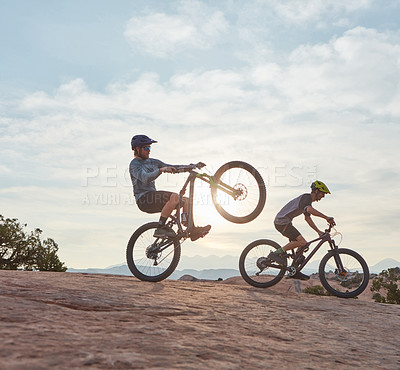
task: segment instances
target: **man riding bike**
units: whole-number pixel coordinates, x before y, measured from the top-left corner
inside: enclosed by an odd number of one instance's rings
[[[330,194],[330,191],[324,183],[320,181],[314,181],[311,185],[311,193],[303,194],[287,203],[278,213],[274,221],[275,228],[284,236],[289,239],[289,243],[273,252],[268,255],[268,258],[280,264],[284,264],[284,259],[282,254],[290,250],[303,247],[307,242],[298,230],[292,225],[292,220],[303,213],[306,221],[312,229],[316,231],[320,237],[324,233],[317,228],[310,215],[326,219],[330,224],[335,225],[334,218],[326,216],[311,206],[312,202],[317,202],[324,198],[325,194]],[[291,278],[303,280],[308,280],[310,277],[300,272],[295,273]],[[300,264],[304,258],[299,260]]]
[[[151,144],[158,142],[145,135],[134,135],[131,141],[131,146],[134,153],[134,158],[131,162],[129,168],[135,199],[139,209],[144,212],[149,213],[155,213],[162,212],[159,221],[159,226],[154,233],[154,237],[162,238],[165,237],[174,237],[176,234],[165,226],[166,221],[176,207],[179,201],[179,194],[167,191],[157,191],[155,185],[155,180],[162,173],[175,173],[182,167],[187,167],[184,165],[169,165],[157,159],[149,158],[150,154]],[[205,236],[210,230],[212,226],[208,225],[204,227],[194,227],[190,234],[191,241],[194,241],[201,237]],[[187,216],[188,204],[188,198],[183,197],[183,207],[182,222],[185,226]],[[200,161],[197,165],[204,166]]]

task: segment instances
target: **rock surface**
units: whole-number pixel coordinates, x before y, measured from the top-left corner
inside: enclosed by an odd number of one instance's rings
[[[248,285],[239,277],[220,282],[188,281],[165,281],[158,283],[145,283],[126,276],[12,271],[0,271],[0,330],[1,334],[0,357],[0,369],[65,369],[69,368],[122,369],[144,368],[149,369],[222,369],[263,368],[352,369],[356,368],[389,369],[400,369],[400,305],[385,305],[372,302],[367,296],[348,300],[332,297],[322,297],[299,293],[306,283],[286,280],[269,289],[257,289]]]

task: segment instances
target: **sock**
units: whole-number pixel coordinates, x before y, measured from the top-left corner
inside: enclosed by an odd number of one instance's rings
[[[285,253],[285,252],[281,246],[280,248],[275,251],[274,253],[279,254]]]
[[[167,218],[162,216],[161,216],[159,220],[159,223],[160,227],[164,226],[166,222]]]

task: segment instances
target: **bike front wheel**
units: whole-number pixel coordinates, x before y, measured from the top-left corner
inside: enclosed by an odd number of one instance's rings
[[[251,243],[242,251],[239,261],[239,268],[241,275],[246,282],[255,287],[262,288],[270,287],[278,283],[283,277],[285,273],[287,264],[287,259],[284,267],[270,261],[267,257],[271,251],[280,248],[279,244],[271,240],[261,239]]]
[[[369,281],[369,270],[366,262],[359,254],[354,251],[347,249],[338,249],[329,252],[322,259],[319,266],[319,278],[324,288],[330,293],[336,296],[344,298],[352,298],[357,296],[365,290]]]
[[[247,163],[239,161],[233,161],[225,164],[218,169],[213,177],[213,183],[211,187],[212,200],[218,212],[227,220],[236,223],[246,223],[255,219],[262,211],[266,201],[266,188],[263,180],[260,174],[254,167]]]
[[[133,275],[142,281],[157,282],[165,279],[173,273],[179,262],[181,252],[181,248],[179,240],[156,238],[153,235],[155,231],[160,225],[156,221],[142,226],[134,232],[129,241],[126,250],[126,257],[128,266]]]

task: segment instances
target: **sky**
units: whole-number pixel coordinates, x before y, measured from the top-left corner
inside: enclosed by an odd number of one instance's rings
[[[42,228],[44,238],[53,237],[59,246],[59,257],[70,268],[106,267],[124,262],[127,241],[136,228],[145,223],[157,220],[159,216],[142,213],[135,205],[128,169],[133,156],[130,146],[131,136],[144,133],[159,142],[152,147],[151,156],[172,164],[205,162],[210,175],[227,161],[240,160],[250,163],[259,170],[267,186],[267,203],[261,215],[249,224],[232,224],[218,215],[208,197],[209,189],[203,184],[196,185],[195,222],[199,225],[211,223],[213,227],[208,236],[195,242],[185,241],[181,254],[188,256],[228,255],[239,256],[245,246],[256,239],[272,239],[283,245],[286,240],[272,227],[275,214],[292,198],[309,191],[310,183],[316,179],[325,182],[333,193],[314,206],[326,215],[335,217],[342,247],[356,250],[372,265],[385,258],[400,259],[400,203],[398,194],[400,179],[400,0],[247,0],[162,0],[74,0],[59,2],[48,0],[0,0],[0,214],[27,224],[27,230]],[[158,189],[179,191],[186,176],[165,174],[156,181]],[[309,241],[317,236],[299,216],[293,223]],[[326,221],[316,219],[317,225],[323,230]]]

